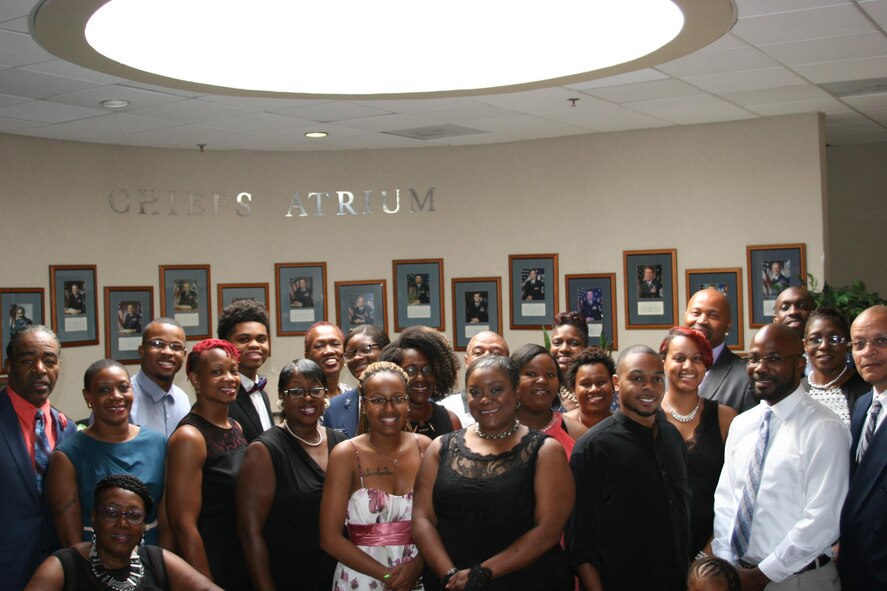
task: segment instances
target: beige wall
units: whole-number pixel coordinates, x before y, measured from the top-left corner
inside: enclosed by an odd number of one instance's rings
[[[158,306],[158,264],[211,264],[213,288],[219,282],[270,282],[273,291],[273,263],[327,261],[329,294],[334,281],[385,278],[389,283],[389,327],[391,323],[391,259],[444,257],[447,335],[451,338],[450,277],[501,276],[506,291],[508,254],[555,252],[560,253],[559,308],[564,308],[563,274],[616,272],[619,346],[641,343],[657,346],[664,331],[626,331],[624,325],[622,250],[677,248],[680,318],[685,304],[684,269],[746,266],[746,244],[807,243],[807,268],[821,277],[824,248],[821,120],[813,114],[718,124],[688,126],[491,145],[396,150],[296,153],[157,150],[43,140],[0,134],[0,154],[6,254],[0,262],[3,287],[48,286],[48,264],[97,264],[99,286],[153,285]],[[293,192],[348,190],[414,188],[422,195],[433,186],[435,212],[364,215],[338,217],[328,206],[324,217],[284,218]],[[134,195],[139,188],[252,194],[252,216],[240,217],[231,205],[217,216],[167,215],[163,204],[159,215],[125,214],[112,213],[107,196],[118,186]],[[104,336],[100,346],[65,348],[62,374],[53,400],[76,418],[85,412],[79,392],[83,369],[104,354]],[[274,338],[273,357],[263,369],[272,377],[285,360],[302,355],[302,338]],[[542,339],[538,331],[504,331],[511,346]]]

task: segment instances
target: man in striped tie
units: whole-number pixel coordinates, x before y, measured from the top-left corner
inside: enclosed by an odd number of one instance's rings
[[[42,561],[59,546],[44,494],[43,478],[50,455],[56,444],[76,432],[76,425],[50,406],[49,399],[59,374],[60,346],[56,336],[47,326],[30,325],[11,335],[6,351],[5,368],[8,374],[8,385],[0,393],[0,512],[0,591],[17,591],[23,588]]]
[[[772,324],[765,327],[754,336],[747,361],[747,372],[759,404],[738,416],[731,425],[725,447],[725,461],[715,495],[715,512],[713,553],[737,566],[744,591],[757,590],[838,591],[840,587],[832,553],[832,544],[837,540],[839,513],[847,491],[849,431],[837,415],[808,396],[800,385],[806,363],[802,343],[796,332],[786,325]]]
[[[887,430],[882,425],[887,414],[883,408],[887,401],[887,306],[874,306],[861,313],[854,321],[851,328],[851,345],[853,358],[860,375],[873,387],[872,391],[860,398],[853,409],[851,425],[852,441],[850,452],[851,474],[850,487],[841,516],[841,531],[839,568],[843,589],[850,591],[866,591],[874,589],[887,589]]]

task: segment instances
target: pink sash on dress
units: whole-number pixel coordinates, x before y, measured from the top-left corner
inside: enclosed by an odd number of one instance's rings
[[[363,546],[406,546],[414,543],[410,533],[411,521],[397,521],[372,524],[348,524],[349,540],[356,545]]]

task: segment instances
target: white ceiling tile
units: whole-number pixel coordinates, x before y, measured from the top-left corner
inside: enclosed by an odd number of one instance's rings
[[[18,119],[12,119],[0,117],[0,132],[4,132],[8,133],[20,130],[39,127],[44,127],[45,125],[41,123],[37,123]]]
[[[878,32],[788,43],[760,46],[760,49],[783,64],[791,66],[835,61],[839,60],[887,56],[887,38],[882,33]]]
[[[36,4],[36,0],[3,0],[0,4],[0,21],[5,21],[17,18],[27,17]]]
[[[250,113],[239,117],[216,119],[205,121],[199,124],[203,127],[241,133],[249,133],[260,134],[271,131],[291,131],[304,130],[317,126],[317,122],[306,121],[287,116],[264,113]]]
[[[240,135],[233,132],[225,130],[212,129],[195,125],[180,125],[172,127],[131,133],[126,135],[133,139],[143,138],[147,140],[156,141],[168,140],[178,146],[195,146],[200,143],[205,143],[209,144],[220,139]]]
[[[579,125],[569,124],[542,117],[527,115],[486,119],[474,121],[466,121],[461,124],[465,126],[514,137],[538,138],[583,133],[589,133],[590,129]],[[540,135],[540,133],[549,133],[552,135]]]
[[[755,118],[756,115],[729,103],[716,97],[703,95],[699,96],[634,103],[630,104],[630,108],[655,117],[680,124],[690,124]]]
[[[704,94],[702,90],[675,79],[665,80],[586,90],[583,93],[620,104],[625,103]]]
[[[30,98],[12,95],[0,94],[0,107],[20,103],[27,102],[31,100]]]
[[[748,47],[747,43],[728,32],[718,39],[702,49],[701,51],[718,51],[727,49],[731,49],[743,47]]]
[[[873,18],[882,29],[887,29],[887,0],[878,0],[874,1],[861,1],[859,4],[862,9]]]
[[[94,83],[31,71],[25,68],[15,68],[0,71],[0,92],[33,98],[46,98],[55,95],[78,91],[94,87]]]
[[[824,38],[874,32],[876,28],[853,3],[841,5],[778,13],[748,18],[741,18],[732,31],[734,35],[752,44],[768,44]]]
[[[793,67],[794,71],[816,84],[887,77],[887,57],[878,57],[860,59],[836,61],[832,62],[797,66]]]
[[[844,111],[847,110],[847,106],[836,99],[818,99],[820,100],[764,104],[745,107],[749,110],[763,116],[772,116],[792,114],[820,112],[827,113]]]
[[[388,114],[388,111],[359,104],[347,102],[329,101],[329,102],[310,104],[312,105],[280,108],[273,109],[269,112],[292,116],[300,119],[319,122],[332,122],[378,115]]]
[[[693,75],[698,75],[748,70],[760,70],[774,67],[779,65],[755,48],[749,46],[718,51],[699,51],[679,59],[657,66],[658,70],[676,77],[687,77]]]
[[[637,83],[665,79],[670,76],[652,68],[647,68],[640,70],[618,75],[595,79],[590,81],[565,85],[566,88],[581,90]]]
[[[466,120],[472,120],[513,116],[521,112],[492,105],[478,103],[477,105],[466,106],[452,109],[433,111],[423,111],[420,115],[424,118],[446,123],[457,123]]]
[[[763,89],[719,93],[721,97],[743,106],[750,106],[779,103],[806,101],[824,99],[832,99],[831,95],[817,86],[810,84],[801,84],[797,85]]]
[[[117,113],[131,111],[157,105],[186,100],[182,97],[151,91],[131,88],[119,85],[105,85],[90,88],[86,90],[52,96],[50,100],[54,102],[100,108],[110,113]],[[126,100],[130,103],[127,107],[111,109],[101,106],[101,102],[109,99],[117,99]]]
[[[264,112],[293,107],[305,106],[329,102],[327,99],[293,99],[258,97],[246,97],[226,95],[200,95],[200,100],[252,111],[262,111]]]
[[[875,94],[859,96],[854,96],[842,97],[842,101],[856,108],[861,110],[872,109],[878,109],[887,108],[887,94],[883,93],[881,94]]]
[[[477,99],[485,104],[494,105],[518,113],[531,113],[571,107],[570,98],[579,98],[587,104],[598,100],[583,95],[571,89],[559,87],[536,89],[518,93],[482,96]]]
[[[15,19],[13,19],[0,23],[0,29],[22,33],[29,33],[28,18],[23,16]]]
[[[737,0],[737,5],[740,19],[752,16],[777,13],[790,12],[817,7],[851,4],[849,0]]]
[[[103,111],[72,105],[67,105],[38,100],[26,102],[0,108],[0,117],[4,117],[54,124],[107,114]]]
[[[0,64],[11,67],[23,66],[51,60],[55,58],[35,43],[29,35],[10,31],[0,30]]]
[[[628,109],[602,101],[597,104],[584,106],[580,103],[574,108],[539,113],[539,116],[577,126],[586,127],[594,131],[613,131],[619,129],[637,129],[647,127],[657,127],[670,125],[670,121],[655,118],[632,109]]]
[[[56,129],[79,133],[82,138],[94,138],[170,128],[176,126],[176,123],[166,120],[144,117],[123,113],[117,113],[89,119],[83,119],[57,125]]]
[[[803,85],[806,81],[785,68],[772,68],[772,69],[690,76],[683,78],[686,82],[711,93],[717,94],[778,87]]]
[[[27,70],[48,74],[92,82],[101,85],[106,85],[124,82],[130,83],[121,78],[87,69],[69,62],[59,59],[54,59],[47,61],[27,66]]]
[[[492,95],[485,95],[477,98],[466,97],[430,98],[411,100],[398,99],[368,100],[354,100],[349,102],[354,104],[388,112],[413,114],[428,111],[436,111],[479,104],[480,100]]]
[[[176,102],[167,103],[141,109],[132,109],[130,113],[186,123],[197,123],[214,119],[236,117],[246,115],[248,111],[223,106],[195,99],[189,99]]]
[[[419,128],[438,125],[442,122],[436,119],[419,117],[403,114],[389,114],[355,119],[351,119],[336,123],[340,126],[372,132],[385,132],[396,130]]]

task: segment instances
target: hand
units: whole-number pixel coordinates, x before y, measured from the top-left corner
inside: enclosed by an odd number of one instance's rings
[[[739,575],[742,591],[763,591],[766,586],[772,581],[759,569],[756,567],[752,569],[738,568],[737,571]]]
[[[416,582],[421,574],[423,564],[422,560],[414,559],[402,563],[390,571],[388,579],[383,579],[384,587],[393,591],[409,591],[415,587]]]
[[[464,591],[468,581],[470,569],[463,569],[454,574],[450,579],[446,587],[447,591]]]

